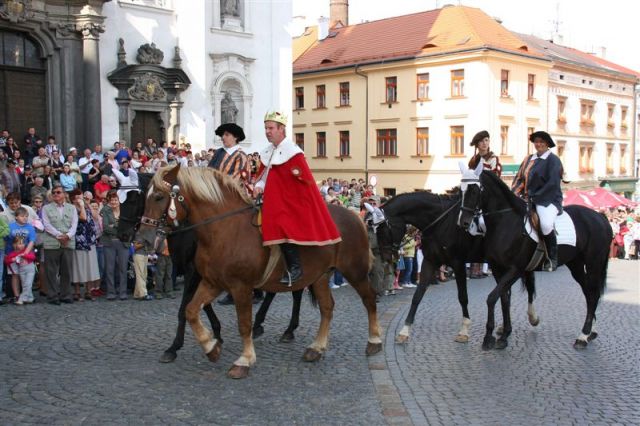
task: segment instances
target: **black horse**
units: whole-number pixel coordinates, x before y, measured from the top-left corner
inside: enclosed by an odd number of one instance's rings
[[[178,328],[173,342],[160,358],[160,362],[166,363],[174,361],[177,357],[177,351],[183,347],[186,321],[185,314],[186,307],[195,293],[201,278],[193,262],[197,246],[197,239],[194,229],[182,230],[189,224],[183,224],[182,227],[168,233],[167,238],[169,249],[173,264],[177,267],[179,275],[184,275],[184,287],[178,315]],[[146,173],[139,173],[139,190],[128,191],[126,200],[121,206],[121,214],[118,226],[118,237],[123,241],[132,241],[144,211],[147,188],[154,175]],[[288,327],[280,338],[281,343],[293,341],[295,337],[294,332],[299,324],[299,314],[303,290],[292,293],[294,301],[291,320]],[[253,336],[258,337],[264,333],[263,323],[275,293],[267,293],[256,315],[253,327]],[[211,324],[215,338],[222,342],[220,323],[210,304],[203,308]]]
[[[377,234],[382,256],[388,261],[397,253],[406,230],[406,225],[410,224],[422,231],[422,250],[424,257],[418,286],[413,297],[411,307],[404,326],[396,338],[396,342],[404,343],[408,340],[417,309],[426,291],[429,282],[435,271],[443,264],[451,266],[455,273],[459,302],[461,306],[463,317],[461,329],[455,339],[458,342],[467,343],[469,336],[469,329],[471,322],[467,306],[468,302],[467,287],[466,262],[483,262],[485,257],[483,249],[482,238],[472,236],[457,225],[457,220],[460,210],[461,198],[459,193],[454,195],[439,195],[426,192],[415,192],[398,195],[390,200],[381,207],[387,220],[378,225]],[[533,300],[535,296],[535,282],[533,273],[523,274],[523,283],[528,292],[528,312],[529,322],[535,326],[540,322],[533,307]],[[504,309],[508,310],[510,293],[502,301]]]
[[[511,192],[507,185],[492,173],[463,170],[463,207],[459,221],[461,226],[468,228],[476,212],[482,211],[486,225],[486,234],[484,240],[485,251],[498,285],[487,298],[488,316],[483,349],[507,347],[509,334],[504,331],[497,342],[493,336],[494,320],[494,308],[498,297],[502,296],[525,271],[532,257],[537,245],[524,231],[523,225],[527,210],[527,204]],[[566,264],[575,280],[580,284],[587,303],[587,315],[580,335],[573,344],[577,348],[583,348],[598,335],[595,330],[596,310],[600,297],[605,290],[609,248],[612,237],[612,229],[604,216],[596,212],[581,206],[566,206],[565,211],[571,218],[575,226],[576,234],[576,246],[559,245],[558,256],[558,264]],[[505,326],[510,320],[508,310],[503,315]]]

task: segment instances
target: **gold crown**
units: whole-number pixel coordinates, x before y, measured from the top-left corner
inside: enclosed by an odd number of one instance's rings
[[[270,111],[266,113],[264,118],[264,122],[269,121],[273,121],[282,124],[286,126],[287,124],[287,116],[284,114],[280,112],[276,111]]]

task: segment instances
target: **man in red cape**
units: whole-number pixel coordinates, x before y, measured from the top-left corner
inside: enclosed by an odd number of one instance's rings
[[[298,251],[296,245],[321,246],[335,244],[341,241],[341,237],[317,188],[315,181],[304,157],[304,153],[296,144],[286,137],[287,116],[279,112],[268,112],[264,119],[266,137],[271,144],[260,153],[261,162],[254,191],[254,197],[263,192],[262,225],[264,246],[279,244],[283,253],[288,268],[280,282],[290,285],[300,279],[303,273]]]

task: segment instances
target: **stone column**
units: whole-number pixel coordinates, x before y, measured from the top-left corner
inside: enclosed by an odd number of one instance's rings
[[[100,74],[99,51],[99,34],[104,31],[103,18],[99,16],[78,17],[79,22],[78,26],[83,35],[83,80],[85,99],[84,119],[85,125],[84,146],[81,148],[91,147],[102,143],[101,112],[101,95]]]

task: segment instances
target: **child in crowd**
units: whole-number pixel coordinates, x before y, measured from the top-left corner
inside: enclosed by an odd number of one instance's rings
[[[17,235],[12,242],[12,248],[14,249],[6,254],[4,261],[7,266],[8,273],[12,278],[12,286],[14,294],[18,294],[20,283],[22,283],[22,291],[19,297],[15,302],[16,305],[31,304],[34,300],[32,289],[33,280],[35,275],[35,263],[36,257],[34,252],[27,250],[29,246],[33,246],[33,243],[26,244],[28,237],[21,235]]]
[[[12,277],[12,288],[15,298],[20,294],[20,298],[14,303],[21,304],[25,302],[30,303],[33,301],[32,288],[33,279],[35,274],[35,255],[33,251],[36,239],[35,227],[29,223],[29,213],[25,207],[18,207],[15,211],[15,222],[9,224],[9,233],[5,239],[7,243],[6,250],[5,265],[7,265],[7,275]],[[22,236],[24,246],[21,250],[17,250],[13,245],[13,241]],[[11,268],[9,266],[13,258],[9,255],[16,253],[13,257],[19,256],[20,258],[16,265]],[[20,283],[19,279],[22,279],[22,285],[23,291],[21,295],[19,291]]]

